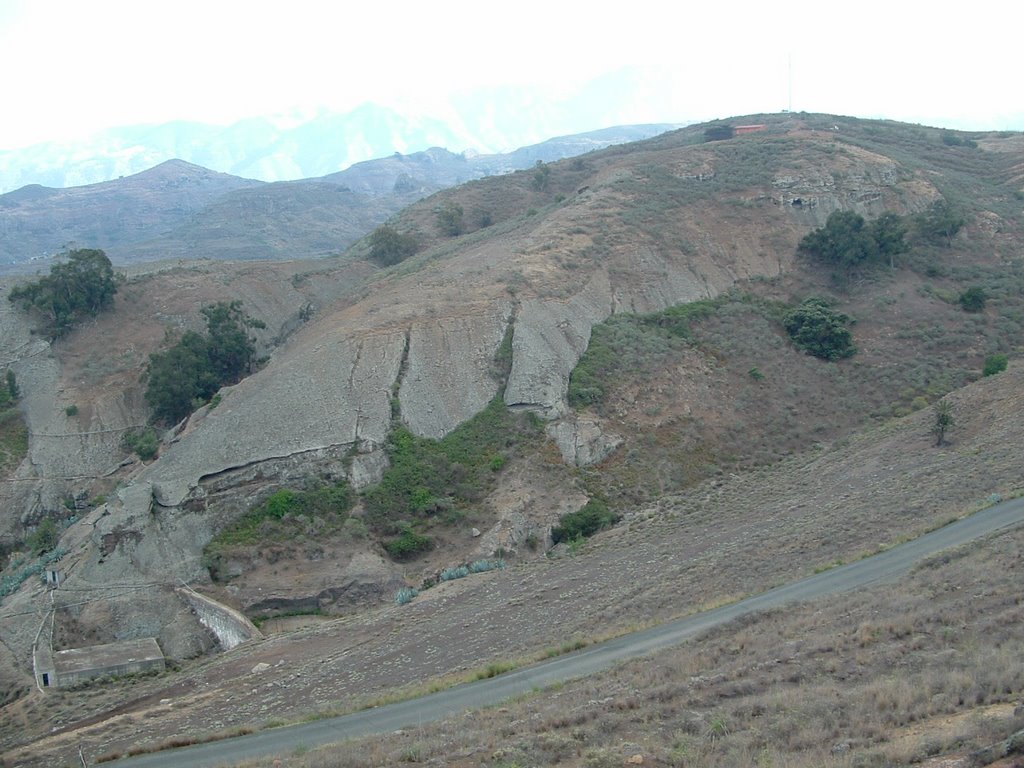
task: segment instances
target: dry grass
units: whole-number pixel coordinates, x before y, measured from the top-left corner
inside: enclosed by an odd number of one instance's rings
[[[1024,531],[1017,530],[924,565],[900,583],[741,620],[676,649],[622,665],[610,671],[447,722],[294,755],[240,763],[247,768],[280,764],[288,768],[370,768],[399,764],[511,766],[622,766],[632,755],[643,755],[643,764],[692,768],[785,766],[792,768],[906,765],[933,755],[979,749],[1024,727],[1024,715],[1013,706],[1024,694],[1024,612],[1016,572],[1024,555]]]

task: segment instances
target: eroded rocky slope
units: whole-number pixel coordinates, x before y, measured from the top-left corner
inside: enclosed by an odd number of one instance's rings
[[[118,638],[156,633],[170,653],[203,646],[203,632],[193,623],[177,621],[180,604],[162,585],[208,580],[201,549],[218,528],[270,489],[313,473],[348,477],[357,488],[377,480],[387,460],[383,450],[397,399],[403,421],[417,434],[439,438],[473,415],[500,390],[493,359],[502,339],[511,332],[512,364],[502,395],[507,405],[540,414],[567,463],[589,463],[602,457],[618,442],[590,420],[569,413],[565,400],[569,374],[586,348],[592,326],[616,312],[647,312],[720,293],[739,280],[791,271],[798,239],[835,210],[851,209],[866,215],[918,212],[940,196],[927,171],[843,140],[842,134],[786,119],[753,136],[700,145],[686,132],[560,164],[541,182],[530,172],[475,183],[413,206],[396,224],[418,234],[424,250],[404,264],[373,276],[365,261],[343,261],[327,268],[269,265],[262,270],[206,266],[153,273],[126,286],[116,314],[76,333],[80,337],[100,332],[106,349],[132,355],[121,371],[84,378],[87,361],[75,360],[73,339],[53,349],[31,337],[24,319],[5,309],[2,318],[19,379],[34,391],[25,404],[32,431],[30,458],[18,471],[24,483],[6,485],[10,508],[29,511],[114,470],[123,456],[114,445],[118,431],[145,418],[137,375],[146,354],[160,345],[164,328],[195,324],[199,306],[211,299],[242,298],[249,313],[269,323],[263,343],[274,352],[265,368],[223,392],[218,407],[197,412],[164,446],[157,461],[112,472],[122,485],[65,535],[67,584],[87,591],[111,583],[154,586],[143,605],[134,595],[106,598],[105,631]],[[453,240],[437,234],[434,211],[444,202],[455,202],[468,212],[486,204],[494,222]],[[39,620],[4,621],[1,638],[21,660],[27,657]],[[31,615],[46,597],[31,583],[4,604],[14,612]],[[135,347],[124,347],[126,328],[148,329]],[[80,400],[81,421],[68,420],[62,403]],[[384,566],[378,580],[386,584],[397,571]]]

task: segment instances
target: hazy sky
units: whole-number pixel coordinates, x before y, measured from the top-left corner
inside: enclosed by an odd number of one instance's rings
[[[0,65],[4,74],[0,150],[82,135],[110,126],[181,119],[228,123],[243,117],[320,106],[343,111],[368,101],[443,117],[449,95],[497,85],[537,88],[554,95],[566,94],[596,76],[630,67],[644,74],[647,96],[623,108],[616,122],[678,122],[784,109],[790,105],[790,61],[793,109],[890,118],[952,127],[1024,129],[1019,50],[1024,8],[1017,3],[960,5],[947,12],[934,2],[795,3],[700,0],[684,3],[633,1],[604,5],[557,0],[493,3],[452,0],[352,2],[196,0],[0,0]]]

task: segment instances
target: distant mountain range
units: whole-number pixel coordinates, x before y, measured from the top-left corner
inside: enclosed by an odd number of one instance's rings
[[[481,177],[510,172],[617,144],[648,138],[676,127],[665,124],[614,127],[553,139],[504,154],[455,153],[438,147],[406,155],[395,152],[379,159],[357,163],[342,171],[297,181],[268,183],[215,171],[181,159],[167,160],[149,169],[114,180],[60,189],[34,184],[0,195],[0,270],[44,266],[50,256],[72,247],[103,247],[118,262],[178,258],[245,259],[308,258],[337,253],[408,204],[444,188]],[[291,134],[288,145],[294,157],[310,163],[317,153],[327,158],[333,145]],[[111,156],[108,163],[117,164],[118,156]]]
[[[344,113],[322,110],[313,113],[247,118],[227,126],[185,121],[118,127],[79,141],[40,143],[23,149],[0,151],[0,194],[34,183],[52,187],[81,186],[135,174],[173,158],[245,178],[273,181],[320,177],[347,169],[351,164],[396,153],[409,154],[437,146],[472,154],[502,153],[554,136],[576,133],[600,126],[647,121],[653,112],[636,104],[665,104],[666,94],[651,93],[652,85],[640,72],[628,70],[608,74],[558,99],[526,89],[503,86],[463,94],[425,114],[368,103]],[[681,114],[679,122],[693,122]]]

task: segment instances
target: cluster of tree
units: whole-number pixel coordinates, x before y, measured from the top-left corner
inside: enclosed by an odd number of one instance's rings
[[[390,266],[401,262],[413,255],[418,249],[418,242],[413,234],[401,233],[389,225],[383,225],[374,230],[369,239],[370,249],[370,259],[382,266]]]
[[[115,275],[110,260],[101,249],[77,249],[66,253],[67,260],[52,267],[49,275],[33,282],[17,286],[10,291],[9,299],[25,309],[36,312],[43,320],[43,332],[52,340],[63,336],[84,318],[94,316],[112,305],[120,277]]]
[[[798,248],[800,253],[808,255],[840,270],[847,275],[866,265],[884,263],[894,266],[895,256],[907,251],[909,247],[905,239],[906,226],[902,218],[892,213],[887,213],[869,223],[860,215],[851,211],[836,211],[829,216],[824,227],[813,230],[800,241]]]
[[[704,134],[704,141],[708,142],[732,139],[734,135],[734,130],[733,125],[726,123],[712,125],[705,129]]]
[[[817,357],[828,360],[835,360],[851,357],[857,350],[852,341],[852,337],[848,327],[852,320],[846,315],[832,309],[824,299],[813,297],[804,301],[785,315],[783,319],[784,327],[796,346]]]
[[[266,327],[262,322],[251,317],[242,310],[240,300],[228,303],[222,302],[202,308],[202,313],[206,318],[207,334],[188,331],[169,349],[151,354],[147,367],[147,384],[145,399],[150,406],[155,420],[173,424],[209,401],[220,387],[236,382],[252,371],[255,364],[256,340],[249,333],[250,329]]]

